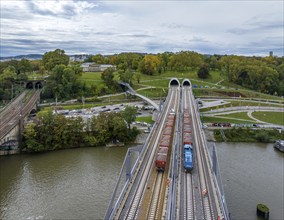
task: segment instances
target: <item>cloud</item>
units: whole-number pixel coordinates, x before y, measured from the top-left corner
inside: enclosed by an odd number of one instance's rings
[[[56,0],[58,1],[28,1],[26,2],[29,9],[31,13],[42,15],[47,15],[63,17],[71,17],[76,15],[81,14],[88,9],[91,9],[98,6],[97,4],[91,2],[83,1],[62,1]]]
[[[221,54],[225,53],[248,54],[267,54],[272,49],[276,55],[283,56],[283,30],[283,12],[284,3],[280,1],[170,1],[96,1],[89,0],[79,1],[74,0],[62,1],[51,0],[47,1],[30,0],[26,1],[16,1],[2,0],[0,9],[1,15],[1,47],[0,56],[6,56],[30,53],[43,53],[57,48],[64,49],[68,54],[77,53],[100,53],[105,54],[118,53],[126,51],[147,52],[152,53],[168,51],[176,52],[180,50],[194,50],[201,53],[214,53]]]

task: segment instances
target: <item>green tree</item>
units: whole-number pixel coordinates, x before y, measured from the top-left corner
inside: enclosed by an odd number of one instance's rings
[[[131,123],[135,121],[137,114],[137,109],[135,107],[127,106],[126,107],[122,112],[122,116],[126,122],[128,126],[129,131],[130,129],[130,127]]]
[[[201,69],[199,69],[197,74],[199,78],[205,79],[209,77],[209,69],[207,65],[203,65],[203,66],[199,68]]]
[[[0,82],[5,83],[3,82],[7,83],[12,84],[12,83],[16,78],[17,77],[16,73],[16,69],[12,66],[9,66],[5,68],[3,72],[4,73],[0,75]]]
[[[135,72],[135,77],[137,81],[138,84],[140,84],[141,74],[137,72],[136,74]]]
[[[105,69],[101,75],[101,78],[104,82],[107,87],[113,92],[118,90],[118,85],[117,81],[114,80],[114,70],[115,72],[114,68],[107,68],[106,71]]]
[[[83,84],[79,81],[79,78],[82,72],[82,68],[77,65],[67,66],[67,67],[62,64],[55,66],[52,71],[49,78],[48,77],[47,82],[45,88],[43,92],[43,96],[46,98],[53,98],[58,97],[56,98],[62,99],[75,98],[76,96],[80,96],[84,94],[84,92],[86,89]]]
[[[132,85],[133,75],[134,75],[133,72],[132,73],[129,69],[124,72],[123,71],[119,71],[119,76],[121,81],[129,83],[131,85]]]
[[[31,72],[32,70],[32,66],[29,60],[25,59],[22,59],[19,63],[19,71],[20,73],[24,73]]]
[[[91,58],[93,62],[97,63],[98,64],[105,64],[105,60],[104,56],[100,54],[95,54],[97,55],[92,56],[92,58]]]
[[[64,65],[68,65],[69,61],[69,56],[65,54],[65,51],[63,50],[57,49],[54,51],[47,52],[43,55],[42,62],[43,60],[43,64],[46,70],[50,71],[57,65],[63,64]]]
[[[23,135],[25,144],[28,150],[36,152],[40,152],[45,150],[45,148],[43,144],[38,141],[38,135],[36,129],[36,124],[34,123],[28,123],[25,127],[25,129]]]

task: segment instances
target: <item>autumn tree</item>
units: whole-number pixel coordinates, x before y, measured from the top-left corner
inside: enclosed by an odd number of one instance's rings
[[[148,75],[154,75],[156,73],[161,72],[161,64],[162,62],[160,57],[153,55],[147,55],[140,61],[139,65],[139,69],[141,73]]]

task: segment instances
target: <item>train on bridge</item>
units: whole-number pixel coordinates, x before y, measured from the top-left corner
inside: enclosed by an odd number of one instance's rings
[[[170,157],[170,154],[172,146],[172,142],[174,134],[175,121],[176,117],[174,112],[172,112],[168,114],[165,125],[163,129],[163,134],[161,139],[159,143],[158,151],[156,157],[155,163],[157,170],[157,171],[161,171],[164,172],[168,163],[167,163]]]
[[[190,116],[189,111],[188,109],[185,109],[183,115],[183,150],[184,160],[183,164],[184,166],[185,172],[191,172],[193,168],[193,162],[194,156],[193,151],[192,132]]]

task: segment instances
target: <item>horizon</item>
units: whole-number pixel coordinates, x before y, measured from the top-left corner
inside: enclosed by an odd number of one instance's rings
[[[213,53],[215,54],[203,53],[199,53],[195,51],[193,51],[197,53],[206,56],[204,55],[215,56],[213,55],[222,56],[234,56],[253,57],[266,57],[270,56],[270,52],[274,52],[272,51],[267,51],[269,52],[265,55],[251,55],[233,54],[219,54]],[[43,56],[46,53],[51,51],[45,51],[47,52],[39,53],[21,54],[17,55],[5,56],[0,56],[0,59],[7,58],[12,58],[20,56],[24,56],[39,55]],[[138,52],[129,52],[123,51],[119,53],[114,53],[102,54],[100,55],[106,56],[110,56],[119,54],[124,53],[128,53],[147,54],[151,54],[155,55],[159,54],[157,53]],[[97,55],[96,53],[83,53],[69,54],[63,49],[60,50],[64,50],[66,55],[71,56],[90,55],[90,56]],[[181,51],[174,52],[170,51],[166,51],[162,52],[158,52],[160,53],[164,53],[167,52],[174,53],[183,52]],[[280,56],[278,56],[273,53],[273,57],[284,57],[284,55]],[[192,51],[193,50],[186,50],[188,51]],[[61,48],[56,48],[59,49]]]

